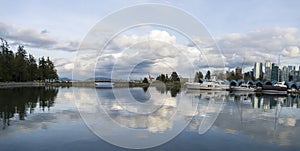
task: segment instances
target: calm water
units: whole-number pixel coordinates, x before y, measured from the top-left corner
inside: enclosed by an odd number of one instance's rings
[[[156,146],[145,150],[299,150],[300,128],[300,98],[296,95],[286,95],[282,96],[240,93],[201,91],[191,91],[175,89],[168,89],[151,87],[147,89],[138,88],[126,89],[104,89],[43,87],[41,88],[22,88],[0,89],[0,150],[6,151],[17,150],[128,150],[111,144],[133,148],[142,148],[146,146]]]

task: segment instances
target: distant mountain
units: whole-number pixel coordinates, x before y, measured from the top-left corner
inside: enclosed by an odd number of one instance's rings
[[[58,79],[61,81],[71,81],[73,80],[67,77],[63,77]]]

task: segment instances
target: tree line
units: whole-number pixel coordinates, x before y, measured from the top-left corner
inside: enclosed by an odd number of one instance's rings
[[[17,82],[22,82],[40,80],[45,81],[49,81],[53,80],[58,79],[57,71],[52,61],[51,61],[48,56],[45,60],[45,57],[39,58],[37,63],[36,59],[30,54],[27,54],[26,49],[25,51],[24,46],[20,45],[18,47],[16,53],[15,53],[11,50],[9,45],[5,39],[1,38],[0,37],[0,42],[1,46],[0,51],[0,81],[3,82],[8,82],[12,81]]]
[[[176,82],[176,81],[180,82],[180,79],[177,73],[177,72],[174,71],[174,73],[173,71],[170,77],[168,77],[168,74],[162,74],[156,77],[156,80],[166,83],[167,82]]]

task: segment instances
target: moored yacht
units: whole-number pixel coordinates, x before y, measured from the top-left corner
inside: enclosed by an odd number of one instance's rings
[[[243,91],[254,92],[256,89],[250,85],[245,83],[243,83],[239,86],[231,86],[231,90],[234,91]]]
[[[262,91],[263,93],[268,94],[287,94],[287,85],[285,85],[285,82],[277,82],[276,84],[272,85],[267,85],[263,86]]]
[[[201,82],[203,83],[189,82],[185,83],[185,84],[187,88],[187,89],[204,90],[229,90],[230,88],[229,84],[225,83],[227,82],[221,81],[213,80],[210,80],[206,81]]]

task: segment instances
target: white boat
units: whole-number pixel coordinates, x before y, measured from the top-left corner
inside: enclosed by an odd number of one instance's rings
[[[97,82],[99,83],[95,83],[95,88],[109,89],[114,87],[114,83],[112,82]]]
[[[243,83],[239,86],[232,86],[231,89],[233,91],[241,91],[254,92],[256,89],[252,87],[248,84],[244,83]]]
[[[273,85],[267,85],[263,86],[262,91],[263,93],[268,94],[287,94],[287,85],[285,85],[285,82],[277,82],[277,83],[272,86]]]
[[[202,90],[229,90],[229,88],[230,88],[228,84],[227,84],[223,81],[205,81],[202,83],[190,82],[186,82],[185,84],[187,88],[187,89]]]

